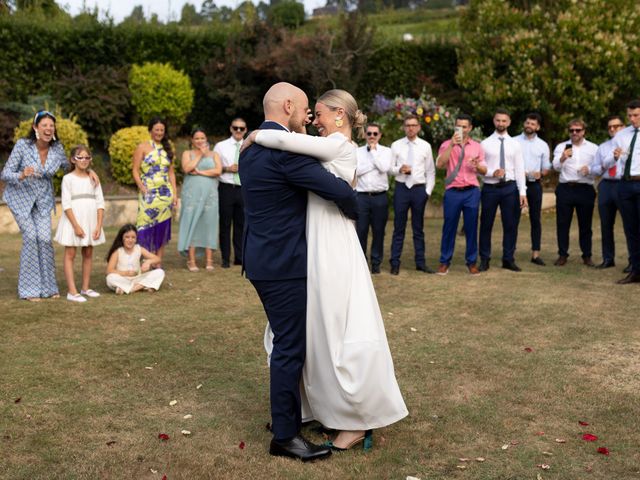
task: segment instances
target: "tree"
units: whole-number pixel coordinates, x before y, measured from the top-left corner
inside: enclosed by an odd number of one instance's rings
[[[203,18],[197,12],[195,6],[187,2],[183,7],[181,11],[181,17],[179,23],[182,25],[201,25]]]
[[[640,43],[638,33],[640,29],[640,6],[636,0],[577,0],[554,2],[552,11],[542,7],[547,1],[517,1],[517,8],[501,0],[475,0],[464,13],[461,20],[462,42],[459,52],[459,68],[457,78],[477,116],[488,118],[497,106],[504,106],[519,115],[529,110],[538,110],[545,118],[545,127],[554,141],[563,136],[566,123],[572,117],[580,116],[593,126],[603,125],[606,117],[612,113],[619,113],[628,99],[640,95],[640,88],[637,79],[640,74]]]
[[[273,25],[277,27],[283,27],[293,29],[297,28],[304,23],[305,17],[304,5],[294,0],[282,0],[277,3],[270,6],[267,15],[267,20]]]
[[[123,20],[123,23],[129,24],[133,24],[138,25],[147,23],[144,13],[143,7],[140,5],[135,5],[130,15]]]

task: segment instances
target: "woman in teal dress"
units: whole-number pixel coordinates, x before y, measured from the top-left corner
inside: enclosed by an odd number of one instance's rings
[[[171,238],[171,223],[172,213],[177,204],[177,197],[176,180],[173,165],[174,154],[168,138],[168,131],[166,121],[156,116],[149,123],[148,129],[151,137],[150,141],[141,143],[134,152],[132,166],[132,175],[139,189],[138,210],[136,225],[138,232],[138,242],[142,247],[155,254],[162,260],[164,253],[165,246]]]
[[[213,270],[213,250],[217,249],[218,243],[218,177],[222,171],[222,165],[218,154],[211,151],[204,130],[197,128],[192,133],[192,150],[188,150],[183,153],[181,164],[185,175],[181,195],[180,227],[179,232],[178,251],[188,257],[187,266],[188,270],[194,272],[199,270],[196,264],[196,256],[201,256],[204,249],[206,261],[206,270]]]

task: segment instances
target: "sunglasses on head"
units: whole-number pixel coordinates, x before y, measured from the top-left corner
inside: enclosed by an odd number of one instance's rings
[[[570,128],[569,131],[571,133],[579,133],[583,131],[583,129],[581,128]]]
[[[41,118],[45,116],[48,116],[52,118],[55,123],[56,119],[56,118],[54,114],[46,110],[41,110],[36,113],[34,117],[33,123],[34,125],[38,123]]]
[[[370,131],[366,132],[367,137],[368,136],[372,136],[377,137],[379,134],[379,132],[371,131]]]
[[[246,129],[246,127],[238,126],[231,126],[232,129],[237,132],[245,131]]]

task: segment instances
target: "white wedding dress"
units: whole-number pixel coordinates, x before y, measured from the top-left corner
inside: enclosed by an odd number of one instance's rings
[[[367,263],[359,242],[353,221],[345,217],[334,203],[309,192],[306,230],[308,259],[307,298],[306,358],[301,389],[303,400],[303,417],[305,421],[315,419],[328,428],[343,430],[366,430],[387,426],[405,417],[408,413],[397,383],[383,322]],[[324,167],[337,176],[351,183],[355,176],[356,164],[356,146],[340,132],[324,137],[316,137],[274,130],[260,130],[255,143],[268,147],[311,156],[320,159]],[[265,336],[265,347],[270,354],[272,347],[272,334],[268,324]]]

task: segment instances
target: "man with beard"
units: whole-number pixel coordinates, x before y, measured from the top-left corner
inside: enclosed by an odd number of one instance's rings
[[[495,130],[493,134],[481,142],[487,167],[487,172],[484,176],[484,183],[481,195],[481,207],[479,243],[479,250],[481,261],[479,271],[487,271],[490,267],[492,230],[498,206],[500,208],[503,231],[503,241],[502,268],[517,272],[522,271],[515,262],[515,253],[521,209],[527,205],[526,186],[524,164],[520,143],[511,137],[507,130],[511,122],[510,113],[503,109],[496,109],[493,120]]]
[[[554,151],[553,168],[560,172],[559,183],[556,189],[556,221],[557,227],[558,257],[554,265],[563,266],[567,263],[568,255],[570,230],[574,208],[577,215],[579,230],[579,242],[582,253],[583,264],[591,267],[595,266],[592,260],[592,218],[595,201],[594,179],[591,173],[591,168],[598,146],[585,139],[586,123],[580,119],[574,119],[569,122],[568,128],[570,139],[557,145]]]
[[[531,263],[542,266],[546,265],[540,256],[541,242],[541,214],[543,193],[542,191],[541,178],[547,174],[551,168],[549,147],[547,143],[538,137],[537,133],[541,127],[542,119],[540,115],[534,112],[526,115],[524,124],[523,133],[515,138],[520,144],[523,154],[527,189],[526,190],[531,230],[531,246],[532,252]]]

